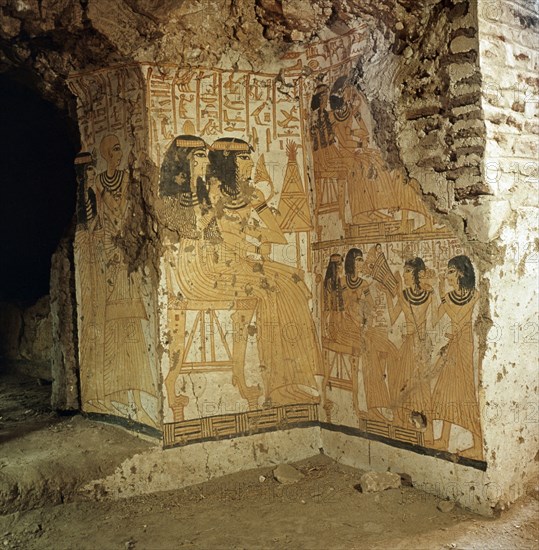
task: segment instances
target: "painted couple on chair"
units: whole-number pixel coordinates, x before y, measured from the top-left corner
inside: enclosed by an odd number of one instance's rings
[[[263,193],[253,183],[251,178],[254,166],[251,146],[238,138],[219,138],[209,147],[202,138],[187,134],[176,137],[167,150],[161,169],[160,186],[161,205],[160,210],[162,222],[179,236],[177,244],[168,247],[169,295],[178,293],[183,300],[206,302],[229,302],[234,311],[230,317],[234,326],[233,377],[242,397],[248,401],[250,409],[291,404],[319,402],[314,375],[321,372],[321,356],[314,323],[309,306],[310,293],[304,282],[301,271],[270,259],[271,245],[288,243]],[[244,375],[245,357],[248,332],[256,335],[262,391],[257,385],[248,386]],[[170,402],[174,391],[173,384],[168,389]]]

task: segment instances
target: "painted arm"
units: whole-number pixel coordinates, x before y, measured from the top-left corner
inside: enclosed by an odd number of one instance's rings
[[[400,295],[398,298],[396,304],[393,303],[393,298],[389,292],[386,293],[388,310],[390,318],[390,325],[394,325],[399,316],[402,312],[402,307]]]
[[[394,304],[392,295],[388,288],[382,285],[379,285],[386,295],[386,299],[390,320],[390,324],[393,325],[403,311],[402,306],[402,282],[401,277],[399,272],[395,273],[395,278],[397,282],[397,302]]]
[[[370,290],[370,283],[368,283],[366,287],[365,287],[363,291],[364,297],[368,304],[371,309],[375,308],[375,304],[374,299]]]
[[[439,296],[442,298],[435,313],[433,313],[432,324],[435,325],[440,322],[440,321],[446,312],[447,314],[446,301],[449,298],[445,292],[445,279],[443,274],[439,274]]]

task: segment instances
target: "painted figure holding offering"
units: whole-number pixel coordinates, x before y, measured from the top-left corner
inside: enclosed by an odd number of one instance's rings
[[[466,255],[458,255],[449,260],[445,277],[440,276],[440,293],[442,297],[437,316],[439,322],[446,314],[451,321],[451,330],[446,335],[448,343],[442,350],[435,369],[440,373],[433,392],[434,418],[443,421],[441,436],[434,442],[437,447],[447,449],[449,445],[452,425],[458,425],[472,433],[473,445],[464,451],[472,458],[481,458],[481,436],[479,407],[474,376],[473,359],[474,350],[472,324],[473,311],[480,295],[475,288],[475,272],[470,260]],[[444,294],[446,282],[452,290]]]

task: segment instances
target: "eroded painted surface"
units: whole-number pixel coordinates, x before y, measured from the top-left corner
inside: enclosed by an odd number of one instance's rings
[[[77,225],[75,253],[82,407],[84,411],[121,417],[153,427],[159,427],[159,388],[155,353],[156,337],[154,291],[145,279],[142,267],[133,268],[129,239],[133,230],[134,202],[132,191],[133,158],[145,137],[140,100],[142,91],[136,87],[140,82],[136,69],[125,68],[80,77],[71,81],[71,86],[79,95],[79,114],[84,151],[77,155],[75,162],[78,190]]]
[[[417,182],[388,167],[374,137],[376,129],[367,101],[358,88],[358,62],[361,58],[362,34],[357,31],[291,54],[266,72],[145,65],[78,77],[72,84],[81,98],[85,154],[79,155],[79,222],[76,243],[80,313],[81,363],[84,410],[120,415],[163,429],[165,446],[320,422],[359,437],[372,437],[421,452],[427,450],[458,454],[477,466],[483,457],[478,399],[479,361],[472,328],[479,298],[473,261],[452,232],[436,222],[420,197]],[[143,157],[157,170],[144,181],[143,193],[159,239],[159,257],[153,258],[161,279],[152,286],[142,263],[133,261],[128,240],[135,227],[136,187],[130,182]]]
[[[418,184],[397,170],[389,170],[374,139],[375,126],[364,97],[357,89],[357,58],[345,56],[334,62],[322,53],[335,49],[331,40],[310,53],[316,61],[316,69],[305,82],[303,99],[314,180],[313,198],[317,241],[314,245],[318,306],[324,362],[321,386],[323,414],[321,420],[331,424],[356,427],[360,432],[415,446],[447,451],[476,460],[482,460],[482,443],[478,395],[478,364],[472,331],[475,307],[479,298],[473,263],[452,233],[435,221],[418,194]]]

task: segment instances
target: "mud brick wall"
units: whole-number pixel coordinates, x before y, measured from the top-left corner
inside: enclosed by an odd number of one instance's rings
[[[451,208],[455,200],[459,201],[490,192],[482,177],[482,157],[485,145],[485,126],[482,119],[481,102],[481,80],[478,51],[477,16],[474,4],[466,1],[439,4],[432,9],[422,35],[416,44],[412,44],[412,50],[404,53],[410,58],[401,80],[402,92],[401,111],[402,129],[401,138],[402,156],[412,176],[420,179],[424,192],[432,194],[434,208],[444,212]]]

